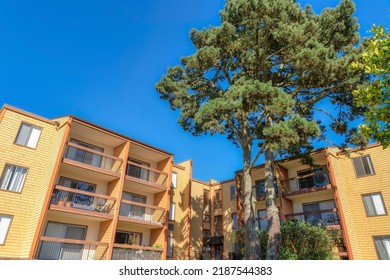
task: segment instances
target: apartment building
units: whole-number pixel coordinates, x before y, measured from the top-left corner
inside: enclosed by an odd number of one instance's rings
[[[166,234],[168,225],[169,199],[173,161],[173,156],[169,153],[92,124],[73,116],[67,116],[49,120],[7,105],[2,108],[0,115],[0,257],[5,258],[40,259],[164,259],[166,255]]]
[[[122,259],[129,260],[152,259],[235,259],[237,255],[234,233],[240,226],[241,208],[239,192],[241,177],[241,170],[231,174],[233,178],[219,182],[212,180],[205,182],[192,178],[192,160],[174,164],[173,155],[167,152],[73,116],[47,119],[5,104],[0,113],[0,259]],[[375,144],[364,150],[352,150],[348,156],[335,148],[324,148],[313,151],[312,156],[318,168],[313,169],[300,163],[297,159],[278,160],[275,186],[281,221],[303,221],[340,232],[340,242],[334,250],[335,257],[342,259],[390,259],[390,219],[386,208],[390,205],[390,150]],[[258,165],[252,171],[253,191],[253,201],[258,229],[267,230],[265,205],[264,165]]]

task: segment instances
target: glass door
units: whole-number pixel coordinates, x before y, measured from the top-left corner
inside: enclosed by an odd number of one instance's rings
[[[304,216],[306,224],[307,223],[309,223],[315,225],[321,222],[321,214],[319,213],[315,213],[311,214],[308,214]],[[315,212],[320,210],[320,205],[317,203],[313,203],[315,204],[309,204],[303,205],[303,208],[304,212]]]

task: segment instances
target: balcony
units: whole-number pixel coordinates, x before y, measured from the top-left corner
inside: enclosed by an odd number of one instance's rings
[[[167,184],[168,174],[164,172],[130,161],[128,161],[126,171],[126,179],[139,184],[138,188],[145,189],[144,187],[145,183],[150,186],[154,187],[156,190],[155,192],[161,191],[165,191],[167,188]]]
[[[44,236],[40,237],[40,242],[36,258],[36,259],[51,260],[106,260],[107,258],[108,246],[110,245],[107,243],[90,241],[71,239],[59,238]]]
[[[214,204],[215,209],[219,209],[222,208],[222,200],[216,200],[215,199]]]
[[[120,207],[119,220],[124,221],[141,224],[149,228],[159,228],[163,227],[165,222],[166,212],[164,208],[156,206],[138,202],[123,199]]]
[[[289,214],[285,215],[287,220],[290,221],[299,221],[309,223],[313,225],[316,225],[321,226],[329,230],[336,229],[340,229],[340,221],[336,207],[332,209],[320,210],[316,211],[306,212],[304,212]]]
[[[63,162],[74,166],[79,167],[86,169],[90,171],[97,171],[108,175],[115,178],[119,178],[123,161],[123,160],[117,157],[77,144],[76,143],[68,142],[66,152],[64,157]]]
[[[90,192],[62,186],[58,185],[54,189],[51,200],[50,209],[79,214],[82,214],[96,217],[112,219],[113,217],[113,207],[116,202],[116,198],[105,195]]]
[[[330,183],[329,176],[327,172],[323,171],[316,171],[309,174],[299,176],[285,180],[283,180],[284,192],[285,196],[308,193],[316,191],[327,190],[331,189],[332,187]]]
[[[120,244],[114,243],[114,247],[112,256],[112,260],[161,260],[161,257],[163,249],[161,248],[152,247],[148,246],[140,246],[134,245]]]

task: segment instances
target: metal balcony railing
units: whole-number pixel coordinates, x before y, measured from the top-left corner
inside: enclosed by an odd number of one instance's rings
[[[222,208],[222,200],[215,200],[214,203],[215,210],[216,209]]]
[[[112,256],[112,260],[161,260],[162,250],[163,252],[162,248],[158,248],[146,246],[139,246],[133,245],[119,244],[115,243]]]
[[[323,187],[329,185],[330,183],[328,172],[322,171],[315,171],[313,173],[284,180],[283,181],[284,188],[286,189],[286,182],[289,187],[289,192],[292,192],[306,189]]]
[[[164,208],[142,203],[132,201],[123,199],[120,208],[120,214],[119,212],[120,217],[129,220],[144,222],[153,224],[161,226],[165,223],[165,218],[166,212]]]
[[[299,221],[309,223],[315,225],[327,227],[330,226],[338,226],[340,225],[340,221],[336,207],[332,209],[330,209],[308,212],[302,212],[298,213],[288,214],[285,215],[287,220],[294,221]]]
[[[64,158],[72,161],[83,164],[87,166],[98,170],[107,171],[114,173],[120,173],[123,160],[117,157],[98,151],[74,143],[68,142],[66,152]]]
[[[167,182],[168,174],[164,172],[145,166],[131,161],[127,161],[126,175],[129,177],[141,180],[142,181],[148,182],[166,187],[167,187]]]
[[[36,257],[36,259],[53,260],[106,260],[107,258],[108,248],[109,244],[107,243],[90,241],[71,239],[57,238],[51,237],[43,236],[40,238],[40,242]]]
[[[106,195],[98,194],[80,190],[62,186],[58,185],[54,189],[51,200],[51,205],[55,205],[61,207],[68,207],[74,210],[81,210],[101,213],[106,214],[112,214],[112,210],[114,205],[117,199]]]

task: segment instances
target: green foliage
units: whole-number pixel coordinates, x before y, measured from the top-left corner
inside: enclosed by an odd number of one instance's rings
[[[380,142],[386,149],[390,144],[390,33],[385,31],[383,27],[374,25],[372,31],[375,35],[369,39],[366,51],[361,54],[360,61],[352,63],[351,66],[357,73],[362,72],[370,77],[368,83],[361,85],[353,92],[357,105],[366,109],[365,116],[365,123],[359,127],[362,134],[375,140]]]
[[[330,100],[337,114],[326,114],[334,121],[330,128],[339,133],[347,133],[348,123],[361,113],[353,104],[351,92],[355,84],[360,81],[360,76],[352,73],[348,65],[357,60],[360,50],[354,46],[359,40],[357,20],[352,16],[355,10],[352,0],[342,0],[337,7],[324,9],[322,13],[317,15],[308,5],[304,9],[294,0],[226,0],[225,6],[221,13],[221,25],[200,30],[193,29],[190,33],[190,38],[196,50],[194,54],[181,58],[181,64],[170,69],[155,86],[161,98],[168,101],[172,110],[180,110],[179,124],[187,131],[195,135],[221,133],[242,149],[244,173],[249,174],[260,154],[265,152],[267,164],[271,166],[277,155],[298,155],[312,150],[311,141],[320,136],[325,138],[325,126],[321,125],[321,120],[314,120],[315,105],[324,99]],[[245,215],[244,223],[248,226],[253,223],[253,207],[249,206],[252,187],[250,176],[243,176],[243,192]],[[268,209],[277,216],[277,210],[273,191],[272,180],[266,180]],[[278,236],[278,222],[275,227],[272,234]],[[252,230],[248,231],[248,240],[253,238]],[[258,147],[255,156],[252,155],[253,147]],[[250,256],[256,250],[248,250]],[[305,161],[311,162],[306,154]]]
[[[280,259],[285,260],[329,260],[334,259],[332,252],[332,247],[336,246],[336,241],[339,237],[339,233],[335,231],[328,231],[321,227],[301,222],[287,222],[281,225],[281,229],[282,241],[280,249]],[[268,231],[258,231],[257,234],[261,248],[261,259],[266,259],[267,244],[268,238]],[[238,248],[241,248],[241,256],[245,255],[244,237],[245,229],[241,229],[235,232],[235,240]]]

